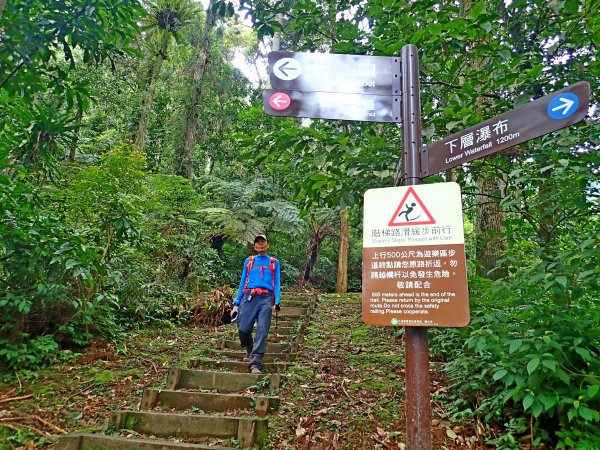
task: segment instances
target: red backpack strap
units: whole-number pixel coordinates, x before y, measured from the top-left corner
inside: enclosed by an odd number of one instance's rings
[[[246,271],[246,277],[244,287],[245,290],[249,281],[250,272],[253,266],[253,264],[255,257],[254,255],[253,255],[249,257],[248,260]]]
[[[274,293],[275,287],[275,274],[276,258],[274,257],[270,257],[270,269],[272,277],[272,300],[274,305],[275,297]]]

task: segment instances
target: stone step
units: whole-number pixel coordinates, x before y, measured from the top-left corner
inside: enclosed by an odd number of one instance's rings
[[[286,361],[295,361],[297,355],[294,353],[285,352],[281,353],[271,352],[266,352],[263,357],[263,362]],[[213,349],[214,352],[217,353],[216,357],[223,357],[228,359],[237,360],[242,360],[247,352],[239,350],[219,349]]]
[[[270,325],[269,333],[271,333],[277,331],[278,333],[283,334],[292,335],[290,334],[295,334],[300,331],[300,327],[297,324],[292,326],[277,325],[277,328],[274,323]]]
[[[272,342],[278,342],[282,340],[281,338],[283,337],[292,339],[296,336],[300,334],[301,330],[297,328],[287,327],[276,327],[278,328],[272,327],[269,331],[268,340]],[[229,336],[234,339],[238,336],[237,330],[233,330]],[[254,336],[256,334],[253,332]]]
[[[281,292],[281,298],[283,302],[283,299],[309,299],[314,300],[315,298],[316,297],[312,294],[308,293],[293,293]]]
[[[254,387],[258,390],[265,389],[272,393],[278,390],[281,384],[281,376],[278,374],[260,374],[238,373],[231,373],[219,371],[199,370],[194,370],[178,368],[171,368],[169,371],[166,384],[168,389],[172,390],[181,389],[191,389],[214,390],[221,392],[241,392],[250,389]],[[247,362],[245,367],[247,372]]]
[[[291,328],[298,328],[300,324],[297,320],[284,320],[280,318],[277,322],[278,327]],[[276,323],[275,319],[273,316],[271,323],[271,328],[274,328]]]
[[[277,344],[282,344],[290,346],[298,341],[300,335],[298,334],[287,331],[278,330],[277,333],[274,329],[269,332],[268,339],[268,343]],[[228,336],[230,340],[236,340],[237,335],[232,334]]]
[[[270,325],[270,330],[275,330],[276,324],[278,329],[283,329],[296,330],[304,325],[304,320],[280,320],[276,322],[273,318]],[[238,331],[237,326],[233,326],[229,328],[230,333],[237,335]],[[256,325],[254,325],[253,330],[254,332],[256,329]]]
[[[59,437],[56,447],[57,450],[140,450],[236,450],[232,447],[212,446],[206,445],[171,442],[163,440],[149,440],[128,438],[124,437],[85,433],[73,433],[66,436]]]
[[[288,321],[280,321],[276,324],[273,320],[270,325],[270,332],[276,329],[280,331],[286,332],[289,334],[295,332],[303,332],[305,325],[304,321],[298,321],[294,322]],[[232,333],[237,335],[238,331],[237,327],[231,329]],[[256,330],[256,326],[253,327],[253,332],[257,331]]]
[[[281,307],[298,307],[311,308],[313,311],[316,306],[317,302],[315,298],[311,297],[288,297],[282,296]]]
[[[150,410],[158,406],[165,408],[172,408],[178,411],[184,411],[194,407],[203,411],[218,412],[224,412],[230,410],[254,410],[259,417],[263,417],[271,410],[275,410],[279,404],[279,398],[270,396],[246,396],[235,394],[229,394],[198,392],[190,392],[170,390],[146,389],[143,394],[140,410]]]
[[[307,305],[315,303],[313,298],[309,297],[295,297],[283,296],[282,294],[281,299],[281,305],[283,305],[287,306],[291,303],[299,303]]]
[[[207,358],[198,358],[190,361],[189,363],[191,368],[206,367],[238,372],[239,373],[246,373],[250,370],[248,362],[227,360],[219,360]],[[293,363],[285,362],[266,362],[261,365],[264,373],[283,373],[289,365]]]
[[[252,417],[233,417],[153,412],[133,411],[114,411],[111,415],[111,423],[118,430],[122,429],[131,430],[142,434],[160,437],[177,436],[189,439],[205,437],[228,438],[236,438],[243,447],[252,447],[256,444],[257,448],[264,448],[267,440],[268,426],[267,419]]]
[[[280,311],[279,312],[279,318],[290,318],[292,317],[297,318],[306,316],[307,312],[307,308],[296,307],[290,306],[282,306]]]
[[[276,343],[268,342],[266,347],[266,351],[269,352],[281,353],[291,351],[292,349],[292,344],[286,343]],[[239,340],[222,340],[217,343],[218,347],[224,349],[241,350],[241,348]]]

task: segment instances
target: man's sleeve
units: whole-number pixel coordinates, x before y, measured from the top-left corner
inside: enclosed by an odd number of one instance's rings
[[[279,260],[276,260],[275,269],[275,290],[274,294],[275,298],[275,304],[280,304],[281,299],[280,297],[281,293],[280,284],[280,265]]]
[[[234,307],[235,306],[239,306],[241,302],[243,295],[243,290],[245,282],[247,271],[248,262],[248,258],[245,259],[244,265],[242,274],[238,289],[237,295],[233,302]]]

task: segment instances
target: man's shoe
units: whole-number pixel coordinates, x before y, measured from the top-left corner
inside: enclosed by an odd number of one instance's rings
[[[246,348],[245,346],[246,352],[246,353],[244,357],[243,358],[243,362],[250,362],[250,357],[252,350],[252,346],[247,346]],[[243,346],[242,348],[244,348]]]
[[[261,373],[261,369],[258,367],[255,366],[251,368],[251,373],[254,374],[259,374]]]

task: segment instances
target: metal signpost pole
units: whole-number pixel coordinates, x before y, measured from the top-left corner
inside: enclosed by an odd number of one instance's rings
[[[405,327],[406,351],[406,387],[407,391],[406,408],[407,430],[407,450],[431,450],[431,411],[429,393],[430,388],[428,342],[428,329],[424,327]],[[401,71],[402,75],[401,88],[402,100],[401,115],[403,134],[402,164],[403,180],[404,185],[415,185],[421,183],[421,131],[419,65],[417,46],[407,45],[402,48]]]

